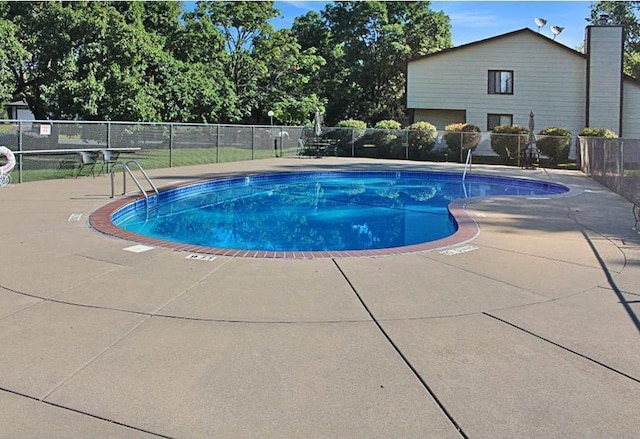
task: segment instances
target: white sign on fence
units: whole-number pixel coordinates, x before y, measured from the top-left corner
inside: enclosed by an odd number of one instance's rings
[[[51,134],[51,125],[47,124],[41,124],[39,128],[39,134],[42,136],[47,136]]]

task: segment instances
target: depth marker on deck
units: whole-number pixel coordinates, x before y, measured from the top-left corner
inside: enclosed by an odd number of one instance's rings
[[[73,213],[69,216],[68,221],[71,222],[76,222],[80,220],[83,214],[81,213]]]
[[[187,256],[186,255],[186,259],[196,260],[211,261],[215,260],[217,256],[207,255],[195,254],[191,254]]]

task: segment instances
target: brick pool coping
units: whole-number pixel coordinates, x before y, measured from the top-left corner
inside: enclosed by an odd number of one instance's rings
[[[228,249],[173,242],[150,237],[127,231],[114,225],[111,218],[114,213],[127,205],[143,199],[145,195],[132,195],[112,202],[94,211],[89,217],[89,226],[99,232],[114,237],[153,247],[169,248],[178,251],[201,254],[237,257],[258,258],[305,259],[332,258],[377,257],[432,251],[462,244],[473,239],[481,232],[478,225],[465,209],[466,205],[480,198],[472,198],[453,200],[448,207],[449,211],[457,223],[458,229],[454,234],[438,240],[407,246],[380,249],[366,250],[320,251],[269,251]],[[166,186],[162,188],[161,192],[205,182],[213,179],[200,179]],[[215,180],[235,177],[256,175],[256,173],[244,173],[240,174],[228,174],[216,176]]]

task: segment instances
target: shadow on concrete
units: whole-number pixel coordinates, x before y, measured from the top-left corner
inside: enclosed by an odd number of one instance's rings
[[[607,279],[607,281],[619,300],[629,317],[636,327],[639,333],[640,331],[640,320],[629,304],[637,302],[638,301],[628,301],[623,295],[612,276],[605,262],[601,257],[598,251],[591,240],[583,230],[582,234],[588,244],[601,267]]]

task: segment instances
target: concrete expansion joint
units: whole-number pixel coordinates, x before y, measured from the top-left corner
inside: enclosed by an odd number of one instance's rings
[[[542,260],[557,262],[565,264],[572,265],[578,267],[582,267],[590,269],[594,269],[595,267],[585,264],[565,259],[560,259],[547,256],[538,255],[519,251],[511,249],[507,250],[503,248],[484,244],[476,244],[480,249],[485,248],[501,251],[512,254],[517,255],[521,255]],[[623,252],[621,252],[624,259],[626,264],[626,257]]]
[[[547,296],[543,295],[536,291],[532,289],[524,288],[520,285],[513,284],[504,280],[493,276],[489,276],[485,274],[479,273],[470,269],[458,266],[447,262],[443,259],[438,259],[438,263],[439,262],[446,266],[451,267],[466,273],[472,274],[476,276],[484,278],[510,287],[534,296],[544,298],[544,300],[551,300],[551,298]],[[433,258],[426,254],[425,253],[424,257],[429,259],[434,260]]]
[[[227,319],[205,318],[196,317],[176,316],[164,314],[149,314],[151,317],[158,318],[199,322],[224,323],[234,324],[261,325],[308,325],[339,324],[362,323],[372,323],[372,320],[368,319],[327,320],[257,320]]]
[[[0,321],[28,309],[43,303],[53,303],[83,308],[110,311],[119,312],[127,314],[133,314],[153,318],[160,318],[176,320],[204,322],[219,323],[246,324],[300,324],[304,325],[311,324],[338,324],[361,323],[371,323],[371,319],[345,319],[341,320],[337,319],[317,320],[261,320],[235,319],[214,318],[194,317],[164,314],[156,312],[145,312],[105,306],[84,304],[60,300],[53,297],[44,297],[22,292],[0,285],[0,287],[12,293],[41,300],[41,302],[34,303],[19,309],[14,312],[0,317]]]
[[[486,316],[536,338],[576,356],[595,364],[601,367],[626,378],[640,385],[640,377],[634,377],[617,369],[607,365],[589,356],[576,351],[568,347],[544,337],[501,318],[491,314],[488,312],[482,312],[482,314]]]
[[[351,289],[364,309],[368,313],[380,332],[383,336],[422,385],[423,387],[463,439],[468,439],[467,435],[450,413],[445,406],[408,358],[394,341],[374,315],[349,278],[339,265],[338,261],[334,258],[332,261]]]
[[[77,254],[74,256],[77,256],[84,259],[94,261],[111,265],[113,265],[119,268],[124,267],[129,267],[129,266],[125,264],[121,264],[104,258],[94,257],[84,254]],[[101,277],[105,275],[108,275],[111,271],[115,270],[115,268],[99,276]]]
[[[608,291],[608,292],[615,291],[610,285],[598,285],[596,288]],[[622,294],[626,294],[630,295],[639,296],[640,298],[640,293],[633,292],[622,289],[618,291]]]
[[[133,426],[111,419],[100,416],[84,411],[48,401],[19,392],[1,387],[0,386],[0,391],[41,403],[50,406],[75,413],[95,419],[107,422],[143,433],[154,435],[160,438],[171,439],[175,439],[175,438]]]
[[[98,353],[89,359],[66,377],[56,384],[40,398],[44,400],[54,392],[95,361],[134,332],[141,326],[151,318],[148,316],[143,319],[119,337],[113,342],[107,346]]]

